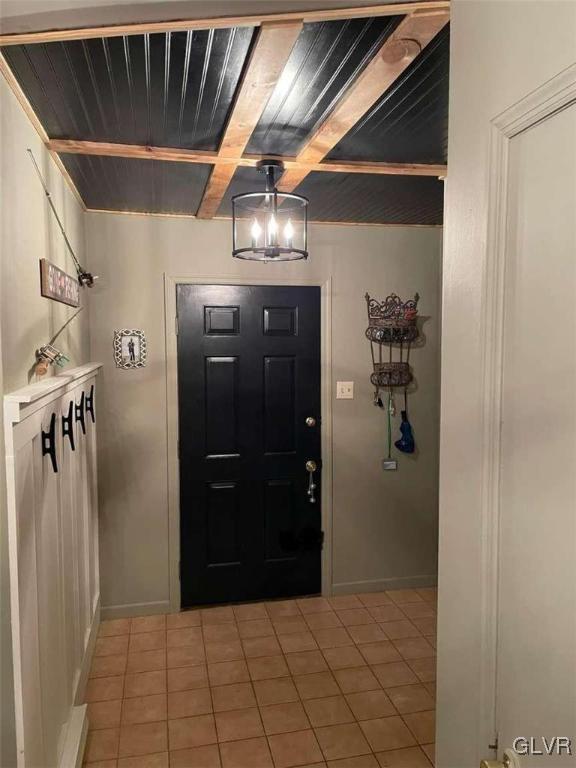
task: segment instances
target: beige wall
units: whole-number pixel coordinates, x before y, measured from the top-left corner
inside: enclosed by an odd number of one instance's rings
[[[167,607],[169,566],[167,499],[166,375],[163,276],[169,276],[238,279],[315,279],[320,283],[333,278],[333,318],[332,331],[333,379],[356,381],[354,401],[333,401],[334,525],[333,577],[335,589],[369,589],[390,584],[430,583],[436,574],[438,435],[438,354],[440,229],[408,228],[312,226],[309,263],[262,265],[231,260],[230,222],[97,214],[88,214],[87,237],[90,264],[103,277],[93,298],[91,341],[94,358],[103,362],[99,409],[102,604],[106,606]],[[419,450],[415,456],[400,458],[398,473],[383,473],[380,462],[385,452],[385,417],[372,405],[369,346],[364,336],[366,322],[365,291],[381,297],[394,290],[404,297],[420,291],[422,315],[430,316],[425,325],[426,345],[412,353],[419,390],[409,403]],[[141,371],[116,370],[112,360],[113,330],[124,327],[143,327],[148,337],[148,366]]]
[[[40,297],[38,259],[45,257],[72,273],[73,265],[65,250],[61,234],[55,225],[26,150],[31,148],[48,183],[70,239],[84,259],[84,214],[70,192],[61,174],[45,151],[39,138],[4,80],[0,77],[0,116],[1,134],[0,179],[1,188],[0,279],[1,370],[0,385],[5,393],[28,384],[35,350],[51,337],[70,314],[70,309]],[[7,564],[3,436],[0,442],[0,490],[1,628],[2,722],[0,766],[7,768],[15,764],[13,717],[9,591]],[[71,359],[70,366],[89,360],[88,313],[84,310],[57,342]]]
[[[537,1],[520,3],[453,0],[451,7],[451,57],[448,177],[446,187],[443,306],[441,456],[440,481],[440,530],[437,765],[441,768],[471,768],[490,755],[486,739],[480,740],[482,717],[482,694],[489,682],[482,678],[479,660],[483,641],[490,642],[482,617],[483,600],[481,566],[484,548],[489,547],[481,516],[484,489],[482,469],[483,347],[479,332],[483,318],[484,285],[487,256],[487,209],[491,120],[576,61],[576,2]]]

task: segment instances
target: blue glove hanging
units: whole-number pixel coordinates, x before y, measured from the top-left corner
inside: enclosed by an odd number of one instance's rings
[[[407,411],[403,410],[401,413],[401,419],[402,419],[400,427],[401,434],[401,438],[395,442],[395,445],[398,450],[404,453],[414,453],[415,449],[415,443],[412,431],[412,428],[407,416]]]

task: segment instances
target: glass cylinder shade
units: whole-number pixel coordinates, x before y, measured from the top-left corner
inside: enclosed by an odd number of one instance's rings
[[[307,258],[307,219],[308,199],[295,194],[279,192],[275,190],[240,194],[232,197],[233,225],[233,256],[242,259],[265,261],[287,261]]]

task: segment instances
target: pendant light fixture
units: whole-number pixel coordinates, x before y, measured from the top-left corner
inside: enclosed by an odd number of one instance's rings
[[[232,196],[233,232],[233,257],[250,260],[265,261],[288,261],[308,258],[307,235],[308,199],[297,194],[280,192],[275,187],[275,173],[283,173],[284,167],[281,161],[269,159],[258,162],[257,169],[266,175],[266,187],[264,191],[244,193]]]

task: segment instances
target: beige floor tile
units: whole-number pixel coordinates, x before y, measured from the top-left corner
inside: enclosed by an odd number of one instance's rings
[[[245,738],[251,738],[263,736],[264,732],[258,707],[256,707],[239,710],[233,710],[215,713],[215,717],[218,741],[222,742],[239,740]]]
[[[323,671],[328,669],[325,659],[320,651],[304,651],[302,652],[286,654],[286,661],[292,675],[310,674]]]
[[[130,642],[129,649],[130,653],[141,652],[143,651],[165,649],[166,645],[166,632],[163,630],[156,630],[158,631],[149,632],[135,633],[130,636]]]
[[[167,670],[167,682],[168,692],[174,691],[187,690],[206,687],[208,686],[208,672],[206,664],[189,667]]]
[[[212,712],[212,702],[211,693],[209,688],[198,689],[185,691],[172,692],[168,694],[168,718],[171,719],[207,714]]]
[[[332,670],[347,668],[360,667],[366,663],[362,655],[356,646],[344,646],[335,648],[328,648],[323,651],[324,656],[328,664]],[[360,646],[364,648],[367,646]]]
[[[365,666],[364,667],[348,668],[336,670],[334,674],[339,686],[343,693],[351,693],[361,691],[372,690],[380,688],[380,684],[369,667]]]
[[[124,635],[120,635],[105,637],[98,637],[95,644],[94,653],[94,657],[98,657],[125,654],[128,650],[128,646],[129,636],[125,634]]]
[[[202,643],[203,637],[202,627],[183,627],[185,628],[171,629],[167,630],[167,646],[170,648],[174,648],[186,646],[197,646]]]
[[[388,595],[384,592],[375,592],[371,593],[366,593],[358,595],[360,602],[364,605],[368,607],[375,607],[385,605],[391,605],[392,601]]]
[[[120,738],[119,757],[125,757],[157,753],[167,751],[168,747],[167,730],[167,721],[127,725],[123,725],[120,730]]]
[[[255,604],[237,605],[233,607],[234,614],[237,621],[246,620],[266,619],[269,616],[264,603],[253,603]]]
[[[334,610],[341,610],[357,608],[361,608],[362,604],[356,595],[342,595],[328,598],[328,601]]]
[[[118,760],[118,768],[169,768],[169,756],[168,752],[163,752],[147,755],[141,755],[133,757],[125,757]]]
[[[391,687],[419,682],[418,679],[406,662],[392,662],[392,663],[373,665],[372,670],[378,679],[383,688]]]
[[[118,762],[116,759],[109,759],[111,760],[96,761],[88,763],[83,763],[84,768],[117,768]]]
[[[153,695],[129,698],[124,700],[122,708],[122,725],[156,722],[167,719],[167,697],[165,693]]]
[[[396,716],[361,721],[360,725],[370,745],[375,752],[401,748],[415,745],[416,742],[410,731],[400,717]]]
[[[201,625],[201,611],[195,610],[193,611],[183,611],[179,613],[170,614],[166,616],[166,623],[167,629],[176,629]]]
[[[423,684],[433,698],[436,700],[436,683],[437,682],[434,681],[430,682],[424,682]]]
[[[346,699],[357,720],[362,720],[373,719],[390,716],[397,714],[388,696],[383,690],[377,689],[378,690],[364,691],[347,694]]]
[[[362,731],[357,723],[345,724],[315,728],[315,733],[323,753],[327,760],[333,760],[361,755],[370,753],[370,747]]]
[[[330,671],[303,675],[294,677],[294,682],[302,700],[315,699],[330,696],[339,695],[340,691],[333,675]]]
[[[287,677],[273,679],[256,681],[253,684],[258,705],[262,707],[269,704],[276,704],[297,701],[299,697],[298,692],[292,679]]]
[[[338,627],[342,627],[343,625],[336,612],[332,611],[328,611],[326,612],[306,615],[304,618],[307,625],[311,630]]]
[[[84,757],[86,762],[91,762],[100,761],[117,758],[119,745],[119,736],[120,732],[119,728],[112,728],[108,729],[89,731],[86,746]]]
[[[124,692],[124,697],[127,698],[157,694],[166,693],[167,689],[167,681],[166,670],[157,670],[155,671],[127,674],[125,679]]]
[[[166,650],[154,650],[144,651],[137,653],[131,653],[128,655],[126,673],[132,673],[161,670],[166,668]]]
[[[274,636],[274,628],[270,619],[260,619],[258,620],[239,621],[237,625],[238,626],[239,636],[244,639],[256,637]]]
[[[404,605],[400,606],[403,613],[410,619],[417,618],[432,618],[436,616],[436,607],[431,603],[423,602],[421,603]]]
[[[218,712],[239,709],[244,709],[256,706],[257,704],[252,684],[250,683],[239,683],[230,685],[220,686],[211,688],[212,699],[214,712]]]
[[[294,766],[302,766],[307,763],[314,763],[322,760],[323,756],[313,731],[311,730],[304,730],[299,732],[294,732],[287,734],[280,734],[272,736],[268,739],[274,762],[275,768],[291,768]]]
[[[211,686],[222,685],[249,681],[250,677],[247,665],[243,660],[228,662],[220,662],[208,665],[208,675]]]
[[[222,768],[272,768],[273,764],[267,740],[263,737],[224,743],[220,744],[220,749],[222,760]],[[211,768],[209,765],[201,768]]]
[[[374,619],[366,608],[362,607],[360,608],[337,611],[337,615],[344,626],[353,626],[364,625],[374,623]]]
[[[333,610],[332,609],[329,603],[325,598],[319,597],[314,597],[310,598],[304,598],[297,601],[299,607],[303,615]]]
[[[302,652],[303,651],[316,650],[318,646],[311,632],[307,631],[281,635],[279,639],[282,650],[286,653]]]
[[[436,657],[428,657],[430,658],[412,659],[407,662],[411,668],[416,674],[419,680],[423,682],[432,682],[436,680]]]
[[[432,635],[426,635],[426,638],[435,650],[437,647],[437,639],[436,635],[430,636]]]
[[[102,677],[108,677],[122,675],[126,672],[127,654],[118,654],[120,655],[104,656],[93,658],[89,676],[93,678]]]
[[[167,648],[167,665],[169,669],[190,666],[197,666],[205,663],[206,659],[204,648],[204,644],[198,641],[197,645],[172,648]]]
[[[420,618],[416,617],[411,620],[414,625],[419,630],[422,635],[430,635],[435,636],[437,629],[437,621],[436,617],[424,617]]]
[[[426,744],[434,742],[435,736],[435,711],[425,711],[416,713],[404,715],[403,717],[410,730],[414,735],[419,744]]]
[[[434,709],[435,702],[423,685],[418,684],[386,689],[387,693],[399,714],[405,714],[427,710]]]
[[[227,661],[240,660],[244,658],[244,652],[240,640],[229,640],[231,641],[209,642],[205,644],[206,657],[208,662],[211,663]]]
[[[168,721],[169,745],[171,751],[176,750],[213,744],[217,744],[215,721],[213,715],[202,715],[198,716],[171,720]]]
[[[260,707],[260,713],[266,734],[270,735],[308,729],[310,727],[310,723],[301,702],[286,703],[274,704]]]
[[[318,645],[321,649],[332,648],[353,645],[354,641],[348,632],[344,627],[332,627],[334,628],[315,629],[312,634]]]
[[[282,650],[277,640],[274,636],[265,636],[263,637],[258,637],[246,638],[242,640],[242,645],[246,658],[256,658],[264,656],[282,655]]]
[[[435,742],[430,744],[425,744],[421,745],[421,748],[425,753],[432,764],[435,765]]]
[[[358,756],[327,762],[328,768],[379,768],[378,763],[374,755],[370,754]]]
[[[423,598],[413,589],[400,589],[396,590],[388,590],[386,593],[396,605],[401,605],[415,603],[419,603],[423,601]]]
[[[146,616],[134,618],[131,620],[130,633],[143,632],[148,632],[160,630],[164,630],[166,627],[166,615],[152,615],[150,616]]]
[[[421,637],[417,638],[405,638],[392,641],[397,649],[404,659],[414,659],[434,657],[436,655],[435,651],[425,638]]]
[[[295,633],[299,633],[308,631],[308,626],[303,617],[300,615],[283,618],[273,619],[273,626],[278,637],[289,634]],[[315,616],[326,615],[324,614],[312,614]]]
[[[217,744],[209,745],[179,750],[170,751],[170,768],[221,768],[220,755]]]
[[[406,616],[399,607],[393,604],[387,605],[371,606],[367,609],[376,622],[381,623],[403,620],[407,617]]]
[[[92,730],[107,728],[117,728],[120,724],[120,720],[122,704],[122,699],[112,700],[88,703],[88,716],[89,728]]]
[[[267,612],[270,618],[274,620],[289,617],[300,616],[301,612],[299,608],[296,600],[285,600],[281,601],[275,601],[267,602],[266,605]]]
[[[360,652],[367,663],[371,665],[375,664],[393,662],[402,660],[402,658],[397,650],[389,640],[384,640],[379,642],[370,644],[364,644],[360,646]]]
[[[417,637],[421,634],[411,621],[407,619],[401,619],[403,620],[384,622],[379,625],[389,639],[397,639],[413,637]]]
[[[375,623],[363,625],[351,626],[347,628],[347,632],[356,644],[361,644],[377,642],[387,639],[387,638],[379,625]]]
[[[113,619],[101,621],[98,632],[99,637],[105,637],[128,634],[130,630],[130,619],[126,618],[119,619]]]
[[[281,677],[289,675],[289,670],[283,656],[271,656],[269,657],[261,657],[247,660],[250,677],[253,681]]]
[[[383,752],[379,752],[376,756],[379,762],[380,768],[430,768],[430,763],[420,747],[411,747],[402,749]]]
[[[218,606],[201,610],[201,619],[203,625],[225,623],[235,621],[233,610],[231,606]]]
[[[421,588],[416,590],[421,597],[426,601],[435,603],[437,599],[438,592],[437,587],[429,587],[427,588]]]
[[[354,722],[354,716],[343,696],[333,696],[318,699],[314,699],[305,701],[304,706],[308,715],[310,722],[314,728],[332,725],[342,724],[350,722]]]
[[[93,678],[88,680],[86,688],[85,699],[86,702],[106,701],[115,699],[119,699],[123,698],[124,678],[122,674],[117,676]]]

